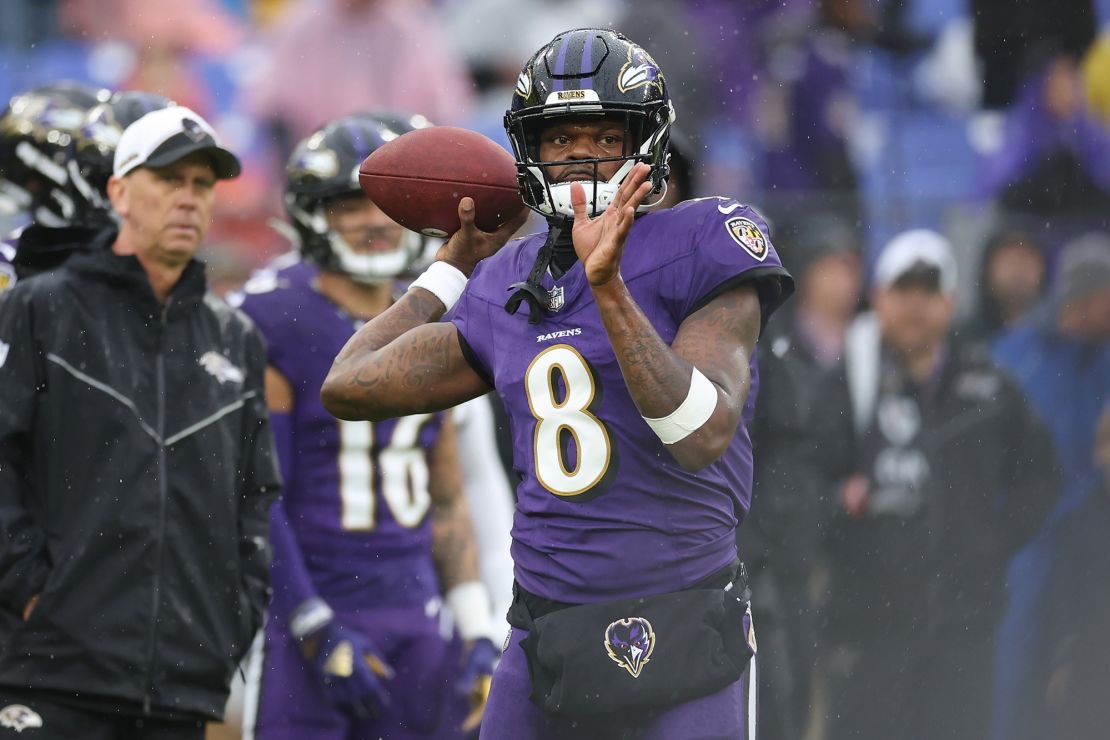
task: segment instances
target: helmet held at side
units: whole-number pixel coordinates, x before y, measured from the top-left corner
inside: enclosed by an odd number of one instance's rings
[[[676,117],[663,73],[647,51],[618,32],[607,29],[588,28],[562,32],[533,55],[520,74],[504,124],[517,160],[519,192],[526,205],[548,218],[573,217],[569,183],[551,182],[548,168],[570,162],[542,162],[539,152],[541,131],[566,119],[608,118],[624,123],[625,147],[622,156],[575,161],[594,165],[594,182],[584,181],[588,209],[593,216],[604,210],[635,163],[644,162],[652,168],[649,177],[655,193],[662,193],[668,173],[668,150],[671,125]],[[614,176],[603,180],[599,174],[602,163],[620,162]],[[658,199],[640,206],[640,210],[651,208]]]

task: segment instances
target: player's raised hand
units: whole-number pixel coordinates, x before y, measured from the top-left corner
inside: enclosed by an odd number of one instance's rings
[[[592,219],[587,215],[585,190],[581,184],[576,182],[571,184],[571,197],[574,214],[572,234],[575,252],[582,263],[591,286],[602,286],[619,274],[620,262],[625,242],[634,220],[636,210],[651,190],[653,185],[647,180],[651,170],[649,164],[637,163],[623,181],[613,200],[603,213]]]
[[[476,211],[473,198],[464,197],[459,201],[458,212],[461,226],[437,252],[436,259],[449,263],[469,277],[479,261],[493,254],[506,244],[516,231],[520,229],[528,218],[529,210],[524,208],[515,216],[494,232],[482,232],[475,224]]]

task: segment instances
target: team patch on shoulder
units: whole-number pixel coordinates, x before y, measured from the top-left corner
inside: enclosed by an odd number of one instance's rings
[[[43,728],[43,721],[40,715],[25,705],[19,704],[11,704],[0,709],[0,727],[13,729],[19,734],[25,729]]]
[[[742,217],[735,217],[727,220],[724,225],[732,238],[752,256],[761,262],[766,258],[768,251],[767,240],[759,228],[752,220]]]

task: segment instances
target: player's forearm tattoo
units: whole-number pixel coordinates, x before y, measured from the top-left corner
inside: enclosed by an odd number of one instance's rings
[[[409,291],[387,310],[361,328],[347,343],[333,362],[333,370],[351,363],[357,364],[369,354],[383,347],[412,328],[438,319],[444,310],[441,302],[433,295],[425,291]]]
[[[366,389],[398,382],[405,390],[417,390],[423,388],[428,377],[433,373],[448,369],[451,339],[448,335],[430,339],[417,337],[401,338],[396,346],[387,357],[375,357],[365,361],[353,371],[348,383]]]
[[[628,389],[642,415],[656,418],[668,415],[684,400],[689,389],[691,365],[711,374],[714,369],[736,367],[726,380],[719,371],[712,380],[725,391],[730,402],[742,407],[747,391],[746,363],[759,332],[760,317],[757,297],[750,291],[733,291],[716,299],[683,323],[684,338],[680,356],[677,345],[668,347],[626,290],[599,297],[598,306]],[[743,357],[728,348],[736,348],[739,341]],[[738,356],[728,358],[729,351]]]
[[[624,288],[622,294],[611,300],[599,300],[598,307],[629,391],[641,415],[661,418],[672,412],[684,399],[688,390],[690,371],[688,363],[675,356]]]

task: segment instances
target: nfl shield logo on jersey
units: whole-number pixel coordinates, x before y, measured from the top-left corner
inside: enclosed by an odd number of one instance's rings
[[[548,310],[552,312],[557,312],[564,307],[564,290],[562,286],[556,286],[548,292]]]
[[[649,661],[655,645],[655,634],[649,621],[641,617],[629,617],[610,623],[606,629],[604,643],[607,653],[612,660],[625,669],[634,678],[638,678],[643,669]]]
[[[726,221],[725,226],[732,238],[752,256],[762,262],[766,257],[768,252],[766,239],[756,224],[748,218],[736,217]]]
[[[43,721],[41,716],[25,705],[13,704],[0,709],[0,727],[13,729],[19,734],[25,729],[43,728]]]

